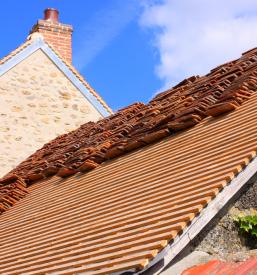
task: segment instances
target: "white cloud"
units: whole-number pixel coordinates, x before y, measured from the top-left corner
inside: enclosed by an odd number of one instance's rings
[[[169,87],[186,77],[197,74],[204,74],[214,67],[232,59],[239,57],[241,53],[249,49],[257,46],[257,0],[166,0],[160,1],[144,0],[143,4],[144,10],[140,22],[143,27],[153,31],[154,41],[154,45],[158,50],[160,57],[160,62],[156,68],[156,73],[164,82],[164,89]]]
[[[137,16],[138,10],[139,5],[136,0],[129,0],[125,1],[115,0],[110,2],[109,6],[101,9],[94,13],[89,16],[85,17],[86,21],[84,26],[83,24],[80,29],[76,30],[74,39],[75,45],[74,52],[73,61],[77,68],[81,70],[91,62],[105,47],[109,45],[114,38]]]

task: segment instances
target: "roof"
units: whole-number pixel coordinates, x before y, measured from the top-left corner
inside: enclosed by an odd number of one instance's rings
[[[257,103],[256,85],[257,75],[257,49],[244,53],[240,59],[220,66],[204,77],[191,77],[170,90],[158,95],[147,105],[138,103],[121,110],[115,114],[96,123],[87,123],[75,131],[57,138],[43,147],[15,169],[1,182],[1,206],[3,211],[9,209],[0,216],[1,236],[0,271],[5,274],[103,274],[144,271],[164,259],[163,268],[208,222],[257,170],[257,161],[256,157],[257,145],[256,111]]]
[[[83,94],[96,108],[103,116],[107,116],[113,113],[109,106],[105,102],[100,96],[89,84],[77,70],[68,62],[63,59],[56,49],[55,49],[48,43],[43,39],[43,36],[38,33],[33,33],[26,42],[25,42],[9,54],[0,60],[0,76],[7,71],[39,48],[44,51],[47,55],[73,83]]]
[[[194,267],[191,268],[183,272],[182,275],[199,275],[197,274],[207,275],[211,274],[218,275],[230,275],[237,274],[248,275],[252,275],[257,274],[257,258],[251,258],[244,262],[235,263],[233,262],[225,262],[217,260],[213,260],[205,264]]]

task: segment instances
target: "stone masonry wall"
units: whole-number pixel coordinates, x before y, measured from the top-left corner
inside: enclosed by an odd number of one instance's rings
[[[213,220],[204,230],[191,244],[198,250],[206,252],[213,255],[217,255],[221,257],[225,257],[229,254],[246,251],[254,249],[257,249],[257,238],[252,238],[248,235],[240,234],[238,227],[233,220],[233,217],[238,215],[239,211],[245,211],[251,209],[257,209],[257,173],[246,185],[239,193],[236,200],[227,205],[223,211],[216,217]]]
[[[98,121],[102,116],[81,93],[42,51],[38,50],[26,59],[0,77],[0,177],[8,172],[23,160],[40,148],[47,142],[59,135],[70,131],[89,121]]]

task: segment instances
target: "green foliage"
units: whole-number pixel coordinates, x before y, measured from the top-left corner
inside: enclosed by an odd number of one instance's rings
[[[242,216],[244,215],[240,215],[236,217],[234,217],[234,220],[238,225],[241,231],[241,232],[249,234],[254,237],[257,238],[257,215],[250,215]]]

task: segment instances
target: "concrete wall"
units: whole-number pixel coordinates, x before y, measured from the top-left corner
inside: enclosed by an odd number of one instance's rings
[[[102,117],[100,114],[81,93],[42,51],[38,50],[26,59],[0,77],[0,177],[8,172],[36,150],[42,147],[42,145],[59,135],[70,131],[89,121],[96,121]]]

